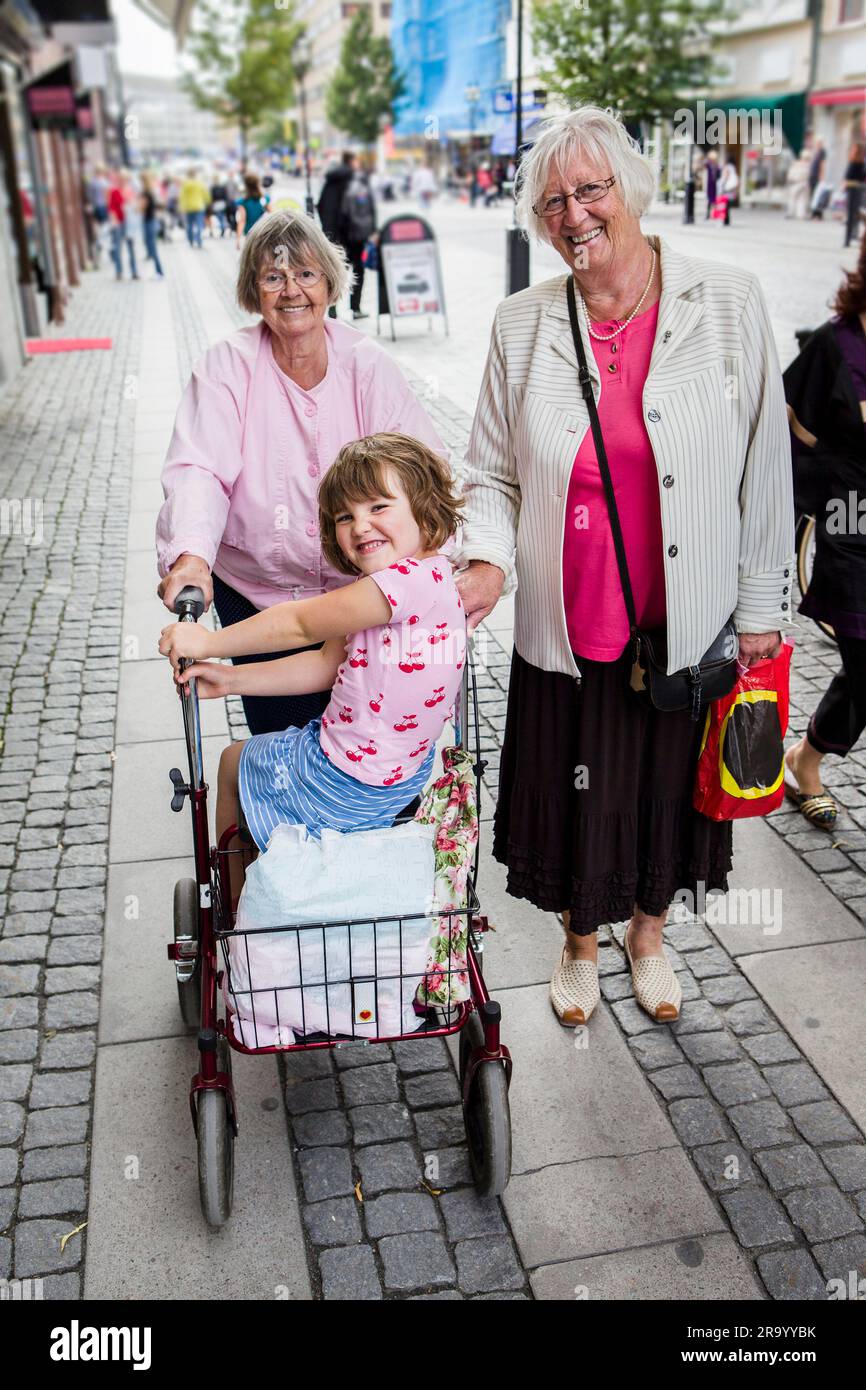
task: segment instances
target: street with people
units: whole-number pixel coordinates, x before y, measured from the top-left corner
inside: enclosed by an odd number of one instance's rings
[[[866,257],[864,145],[854,141],[833,184],[822,140],[805,132],[773,197],[763,197],[731,148],[687,149],[678,197],[661,191],[658,166],[610,110],[579,103],[535,127],[517,162],[490,149],[442,161],[378,157],[372,146],[176,156],[83,166],[69,279],[1,394],[4,712],[0,756],[0,1281],[9,1298],[91,1302],[495,1300],[733,1304],[862,1300],[866,1281],[866,541]],[[527,283],[516,284],[515,226],[530,243]]]

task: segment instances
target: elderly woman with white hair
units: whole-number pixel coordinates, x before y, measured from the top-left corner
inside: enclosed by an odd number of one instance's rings
[[[353,327],[325,316],[329,306],[340,301],[352,278],[343,250],[332,244],[309,218],[289,212],[275,212],[259,221],[246,238],[239,266],[236,298],[243,309],[262,318],[209,349],[197,363],[180,404],[162,476],[165,500],[157,522],[159,593],[169,611],[184,585],[200,586],[224,627],[282,601],[314,597],[351,581],[322,555],[316,494],[322,477],[345,444],[371,434],[391,431],[416,437],[444,456],[447,451],[399,368],[381,347]],[[243,698],[244,710],[253,735],[302,726],[323,713],[332,692],[292,697],[265,694]],[[238,662],[276,660],[291,653],[237,658]]]
[[[762,292],[746,269],[686,257],[640,229],[655,187],[651,166],[615,117],[588,106],[548,120],[520,169],[517,210],[523,227],[558,251],[568,270],[507,299],[499,306],[467,454],[465,531],[454,559],[468,565],[459,582],[471,627],[481,621],[516,581],[515,640],[492,852],[508,869],[508,892],[562,916],[566,944],[551,983],[551,1005],[563,1026],[584,1025],[598,1003],[597,928],[626,921],[624,945],[637,1001],[659,1022],[677,1019],[683,992],[661,944],[669,905],[681,892],[724,890],[731,863],[731,823],[714,823],[691,808],[707,692],[736,677],[736,656],[746,666],[776,651],[791,614],[793,515],[790,454],[782,380]]]

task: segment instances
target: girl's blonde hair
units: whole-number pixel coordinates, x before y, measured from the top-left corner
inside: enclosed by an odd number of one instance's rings
[[[425,550],[438,550],[456,530],[460,520],[459,510],[465,504],[452,493],[453,480],[446,462],[419,440],[397,433],[380,433],[365,437],[344,446],[323,479],[318,491],[321,543],[325,556],[336,569],[345,574],[355,575],[361,572],[346,558],[336,539],[336,518],[347,509],[347,503],[369,500],[378,496],[394,496],[387,488],[386,469],[394,470],[408,499]]]

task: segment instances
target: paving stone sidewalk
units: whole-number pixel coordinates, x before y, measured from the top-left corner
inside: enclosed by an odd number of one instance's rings
[[[140,287],[124,284],[122,310],[114,285],[94,275],[73,298],[64,332],[84,337],[112,335],[113,350],[36,357],[0,397],[0,492],[5,506],[0,544],[2,731],[0,766],[0,883],[3,919],[0,941],[0,1232],[0,1278],[41,1279],[44,1298],[78,1298],[86,1244],[87,1175],[106,875],[108,828],[134,414],[134,383],[139,349]]]
[[[828,1279],[843,1278],[866,1262],[866,1142],[727,953],[701,922],[692,920],[667,927],[668,950],[679,973],[687,1008],[673,1027],[654,1024],[635,1003],[621,945],[622,926],[600,933],[603,996],[712,1198],[773,1299],[826,1299]],[[304,1193],[311,1275],[323,1298],[405,1296],[430,1269],[441,1298],[476,1292],[465,1262],[489,1271],[500,1297],[526,1286],[499,1202],[480,1203],[470,1188],[459,1110],[421,1109],[435,1093],[432,1041],[397,1045],[386,1062],[381,1048],[285,1058],[286,1095],[300,1182]],[[836,847],[788,807],[768,822],[843,901],[866,909],[866,809],[866,797],[859,788],[866,752],[859,751],[827,773],[843,809]],[[499,757],[505,722],[510,655],[488,631],[479,645],[478,704],[485,777],[482,832],[489,835],[498,788]],[[837,663],[835,649],[812,624],[800,620],[792,685],[791,738],[799,737]],[[434,375],[413,382],[457,464],[466,448],[470,417],[436,392]],[[223,263],[209,258],[208,274],[239,327],[247,319],[231,304]],[[433,1204],[419,1177],[431,1152],[441,1163],[437,1186],[449,1190]],[[445,1047],[436,1043],[443,1084],[456,1103],[456,1084]],[[228,716],[234,738],[247,734],[239,700]],[[184,333],[194,341],[194,305],[183,306]],[[492,1243],[487,1258],[465,1241]],[[352,1191],[359,1180],[365,1197],[361,1212]],[[424,1257],[410,1233],[425,1232]],[[452,1198],[470,1229],[456,1223]],[[410,1086],[415,1064],[428,1069]],[[370,1067],[367,1081],[356,1063],[362,1058]]]
[[[111,325],[114,352],[37,358],[0,400],[2,497],[43,499],[44,540],[28,546],[20,534],[1,535],[4,617],[0,630],[4,746],[0,774],[0,880],[5,916],[0,946],[0,1277],[43,1278],[45,1298],[78,1297],[87,1229],[59,1243],[84,1222],[113,738],[133,416],[125,391],[138,366],[137,287],[127,286],[121,315],[114,286],[95,279],[73,302],[68,331],[98,337]],[[862,1267],[866,1256],[866,1143],[727,953],[699,921],[671,925],[667,938],[688,1005],[678,1025],[661,1028],[636,1009],[621,950],[621,928],[602,934],[602,988],[616,1021],[724,1219],[753,1261],[771,1298],[827,1298],[826,1281]],[[453,1066],[442,1042],[423,1040],[394,1046],[283,1057],[283,1080],[314,1288],[321,1298],[524,1298],[532,1296],[500,1203],[481,1203],[471,1189]],[[861,914],[866,897],[866,829],[860,787],[861,751],[826,777],[844,807],[834,842],[789,810],[769,822],[838,896]],[[485,775],[484,834],[495,802],[510,656],[488,633],[478,687]],[[801,625],[793,688],[792,735],[798,735],[836,665],[835,652],[811,626]],[[207,342],[186,278],[178,272],[169,281],[182,380]],[[428,377],[417,389],[456,459],[465,445],[469,417],[433,391]],[[207,255],[207,271],[237,325],[250,321],[230,304],[228,257]],[[229,712],[234,737],[246,735],[239,701]]]

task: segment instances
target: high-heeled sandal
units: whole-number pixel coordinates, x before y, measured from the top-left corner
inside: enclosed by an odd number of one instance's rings
[[[642,1008],[658,1022],[672,1022],[678,1018],[682,1001],[682,989],[671,964],[664,955],[644,957],[633,959],[628,947],[628,925],[623,936],[623,947],[630,969],[635,997]]]
[[[585,1026],[600,1000],[597,965],[594,961],[566,959],[563,947],[563,956],[554,971],[550,986],[550,998],[552,1006],[561,1026],[573,1028]]]

